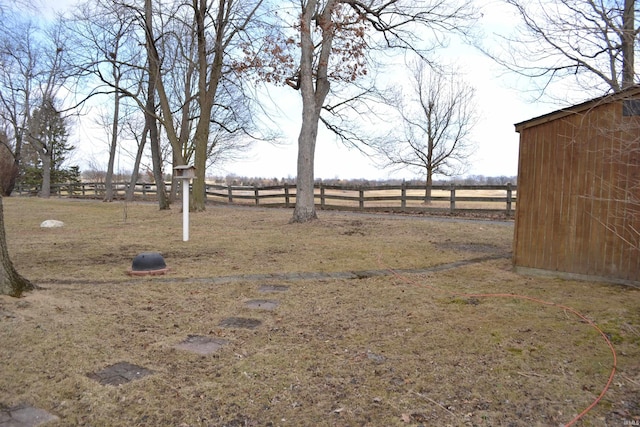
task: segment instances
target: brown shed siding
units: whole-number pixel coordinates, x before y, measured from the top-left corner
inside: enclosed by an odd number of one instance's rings
[[[514,266],[519,267],[627,281],[640,282],[640,133],[640,118],[623,116],[623,101],[619,99],[601,98],[566,111],[561,111],[516,125],[516,129],[520,134],[518,194],[514,241]],[[640,97],[640,89],[635,89],[633,96]]]

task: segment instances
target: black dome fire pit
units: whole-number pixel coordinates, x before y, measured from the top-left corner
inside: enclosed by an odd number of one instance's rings
[[[165,261],[161,254],[157,252],[143,252],[136,256],[133,260],[131,269],[127,271],[129,275],[161,275],[166,273],[169,269],[166,265]]]

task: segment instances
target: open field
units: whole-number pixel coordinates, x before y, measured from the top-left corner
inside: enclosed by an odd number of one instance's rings
[[[42,288],[20,299],[0,296],[0,410],[27,403],[59,417],[50,426],[558,426],[571,422],[606,389],[603,399],[575,423],[582,426],[622,426],[640,422],[640,290],[630,287],[522,276],[512,272],[510,256],[513,229],[510,223],[319,211],[320,221],[309,224],[288,224],[291,210],[214,206],[203,213],[191,213],[191,241],[182,243],[182,215],[178,206],[161,213],[154,204],[23,198],[4,198],[5,218],[10,253],[17,269]],[[134,256],[143,251],[161,251],[171,271],[166,276],[132,277],[125,274]],[[121,361],[150,370],[148,376],[120,385],[102,385],[94,374]],[[204,356],[178,347],[191,339],[215,340],[222,348]],[[617,356],[617,373],[607,388],[613,364],[612,352],[599,332],[571,310],[598,324],[613,345]],[[38,224],[48,218],[66,222],[61,229],[41,229]],[[264,285],[287,287],[266,293]],[[228,324],[231,318],[245,319],[245,323]]]

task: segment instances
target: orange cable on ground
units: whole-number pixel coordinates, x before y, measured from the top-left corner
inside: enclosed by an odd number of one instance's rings
[[[508,293],[482,294],[477,294],[447,291],[424,283],[419,283],[409,278],[402,275],[391,268],[385,266],[393,275],[406,283],[424,287],[435,291],[453,296],[472,298],[508,298],[525,300],[544,305],[555,307],[570,312],[588,324],[596,330],[606,342],[612,354],[613,363],[610,375],[602,391],[592,403],[579,414],[566,424],[565,427],[572,426],[597,405],[604,396],[612,384],[617,368],[617,355],[612,343],[607,336],[597,324],[575,309],[568,306],[524,295]]]

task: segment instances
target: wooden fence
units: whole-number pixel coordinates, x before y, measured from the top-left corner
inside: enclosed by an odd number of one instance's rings
[[[511,184],[503,185],[437,185],[432,187],[431,196],[427,199],[424,185],[372,185],[350,186],[327,185],[319,183],[315,185],[315,197],[317,208],[324,209],[357,210],[439,213],[450,213],[454,214],[467,213],[499,214],[510,217],[514,214],[517,186]],[[295,206],[296,188],[295,184],[287,184],[268,186],[232,186],[208,184],[206,188],[207,202],[214,203],[291,208]],[[106,188],[105,183],[75,183],[52,185],[52,196],[64,197],[99,198],[104,196]],[[139,199],[153,199],[156,193],[156,184],[137,183],[134,188],[134,198]],[[114,197],[118,199],[124,198],[129,183],[113,183]],[[37,194],[38,188],[17,187],[13,192],[19,195]],[[170,191],[170,183],[165,183],[166,190]]]

